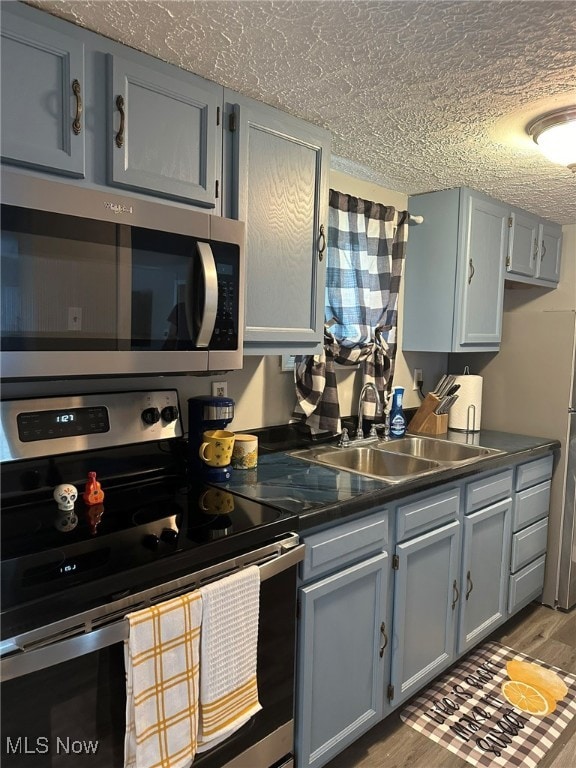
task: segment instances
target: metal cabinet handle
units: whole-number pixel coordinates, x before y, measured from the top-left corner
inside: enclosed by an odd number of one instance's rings
[[[468,284],[470,284],[475,273],[475,270],[472,259],[471,257],[469,260],[469,271]]]
[[[320,233],[318,239],[318,255],[319,261],[322,261],[324,257],[324,252],[326,248],[326,243],[325,230],[324,225],[320,225]]]
[[[540,256],[540,260],[542,261],[546,253],[546,249],[545,244],[543,239],[541,246]]]
[[[460,596],[458,589],[457,582],[458,581],[454,580],[453,585],[453,599],[451,607],[453,611],[454,610]]]
[[[467,573],[467,589],[465,597],[466,600],[468,600],[471,593],[474,587],[471,577],[471,573],[469,570]]]
[[[538,244],[538,240],[539,239],[535,238],[534,245],[534,250],[533,257],[535,260],[538,256],[539,249]]]
[[[380,627],[380,631],[383,643],[380,648],[379,655],[381,659],[384,655],[384,651],[387,646],[388,642],[388,637],[385,630],[385,624],[386,623],[382,622]]]
[[[122,148],[124,143],[125,119],[124,102],[124,98],[120,95],[116,97],[116,106],[120,114],[120,126],[115,138],[115,143],[118,148]]]
[[[81,87],[79,81],[75,78],[72,83],[72,90],[76,100],[76,114],[72,124],[72,128],[75,135],[79,135],[81,131],[81,118],[83,110],[83,105],[81,95]]]

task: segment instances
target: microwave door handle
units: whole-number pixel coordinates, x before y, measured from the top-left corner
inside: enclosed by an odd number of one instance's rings
[[[207,348],[213,333],[216,321],[218,301],[218,286],[216,266],[214,256],[211,248],[208,243],[198,241],[197,248],[201,264],[205,288],[205,301],[202,319],[195,342],[195,346],[201,348]],[[191,314],[190,309],[192,307],[187,305],[187,318],[190,327]],[[190,284],[188,293],[191,293],[193,286]]]

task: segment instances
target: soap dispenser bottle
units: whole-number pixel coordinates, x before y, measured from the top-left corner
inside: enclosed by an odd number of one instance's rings
[[[399,438],[404,436],[406,431],[406,418],[402,406],[402,402],[404,391],[404,387],[394,387],[393,390],[391,411],[390,412],[390,434],[392,438]]]

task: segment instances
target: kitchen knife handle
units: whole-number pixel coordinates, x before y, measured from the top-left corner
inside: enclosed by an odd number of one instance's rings
[[[119,149],[123,147],[124,141],[125,121],[124,98],[119,94],[116,99],[116,106],[120,114],[120,126],[115,138],[116,145]]]
[[[83,106],[81,94],[81,87],[78,80],[74,79],[72,83],[72,90],[76,100],[76,114],[72,124],[73,131],[75,135],[79,135],[81,131],[81,119],[83,110]]]

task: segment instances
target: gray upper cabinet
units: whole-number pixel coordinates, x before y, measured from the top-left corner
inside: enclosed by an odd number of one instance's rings
[[[110,184],[184,200],[213,209],[219,206],[222,133],[220,115],[223,92],[222,87],[175,69],[169,76],[149,66],[141,66],[116,55],[108,55],[110,86],[109,123],[108,139]]]
[[[562,242],[562,231],[561,226],[548,222],[541,222],[539,229],[539,253],[538,266],[536,276],[540,281],[549,281],[553,283],[558,283],[560,278],[561,250]]]
[[[85,177],[85,130],[83,108],[85,101],[84,44],[76,38],[14,16],[2,7],[1,32],[1,153],[3,161],[75,177]]]
[[[313,353],[323,339],[325,271],[325,242],[319,231],[322,224],[327,234],[328,178],[330,139],[328,132],[253,100],[225,90],[226,129],[225,166],[228,170],[226,184],[231,193],[227,201],[227,214],[246,221],[247,287],[244,345],[246,354]]]
[[[509,219],[509,234],[508,253],[506,261],[506,280],[513,282],[523,282],[536,285],[555,287],[560,279],[560,271],[562,236],[562,226],[547,221],[518,209],[512,208]]]
[[[494,351],[499,349],[503,303],[504,271],[508,240],[508,207],[467,187],[418,195],[410,198],[410,213],[424,216],[424,223],[410,229],[405,269],[404,324],[402,347],[406,351],[456,352],[461,351]]]

